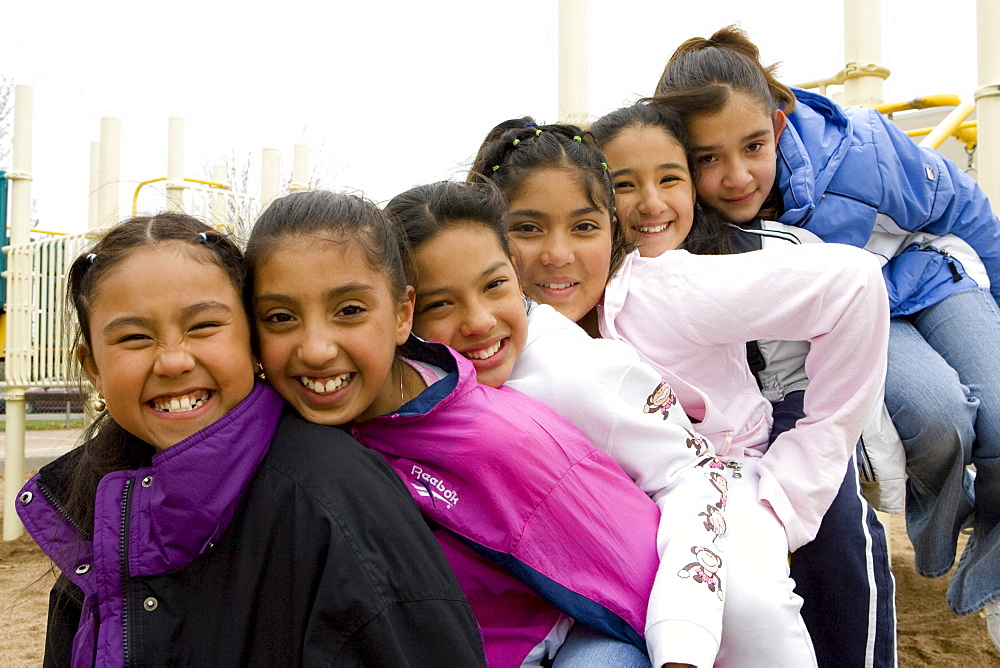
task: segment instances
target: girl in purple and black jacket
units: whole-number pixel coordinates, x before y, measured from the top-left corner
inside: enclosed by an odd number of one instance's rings
[[[62,572],[51,595],[45,663],[52,666],[168,665],[483,665],[482,640],[469,606],[439,548],[391,468],[341,431],[307,423],[284,409],[279,395],[255,378],[248,323],[242,303],[243,259],[235,244],[196,220],[179,213],[124,221],[72,264],[68,290],[82,331],[77,357],[105,404],[81,446],[42,469],[20,492],[16,510],[30,533]]]

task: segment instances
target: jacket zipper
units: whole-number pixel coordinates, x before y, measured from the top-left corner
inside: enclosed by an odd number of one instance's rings
[[[934,249],[945,257],[954,282],[959,282],[963,279],[957,268],[954,259],[947,249]]]
[[[125,666],[131,665],[129,647],[129,636],[128,621],[130,606],[129,584],[128,579],[127,557],[129,534],[129,519],[130,499],[134,480],[130,478],[125,481],[123,496],[120,531],[120,582],[122,590],[122,625],[123,657]]]
[[[864,442],[864,437],[861,437],[861,446],[858,450],[858,462],[861,474],[864,479],[869,482],[874,483],[878,483]]]
[[[80,534],[84,536],[91,537],[89,533],[83,530],[75,520],[67,513],[62,505],[58,502],[53,494],[38,480],[35,485],[43,495],[53,506],[59,513],[64,520],[68,523]]]

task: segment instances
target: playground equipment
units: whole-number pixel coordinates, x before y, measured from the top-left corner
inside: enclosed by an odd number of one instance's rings
[[[120,120],[113,118],[101,119],[100,141],[91,143],[90,191],[88,232],[35,242],[29,239],[30,213],[32,88],[17,85],[15,97],[13,169],[4,175],[11,183],[11,237],[7,248],[6,398],[7,407],[3,538],[12,541],[24,532],[14,511],[15,496],[24,475],[25,388],[38,386],[65,387],[72,385],[65,334],[72,324],[64,321],[65,270],[74,259],[94,238],[100,228],[118,222]],[[992,0],[977,0],[978,71],[980,85],[974,97],[978,123],[965,122],[972,104],[961,104],[957,97],[932,96],[896,105],[882,105],[882,83],[890,71],[881,64],[881,12],[879,0],[845,0],[845,67],[833,76],[799,85],[824,91],[830,86],[844,86],[844,104],[877,106],[885,114],[943,104],[957,108],[937,130],[912,130],[911,136],[928,135],[924,142],[938,142],[953,134],[977,153],[979,182],[993,201],[1000,201],[1000,61],[994,36],[1000,27],[1000,4]],[[234,192],[225,183],[225,170],[217,165],[210,180],[183,177],[183,121],[169,119],[167,175],[142,182],[135,194],[159,182],[165,185],[166,209],[185,211],[238,234],[280,191],[280,157],[277,149],[263,149],[260,197]],[[587,117],[587,0],[560,0],[559,75],[558,101],[560,120],[574,120]],[[299,145],[295,147],[292,179],[287,191],[307,190],[307,147]]]
[[[6,423],[4,540],[14,540],[24,532],[14,510],[14,498],[24,474],[25,390],[30,387],[71,388],[81,382],[74,377],[70,345],[75,323],[69,321],[65,305],[66,275],[70,264],[99,236],[101,229],[119,222],[119,163],[120,121],[114,118],[101,119],[101,141],[91,145],[91,191],[87,232],[31,241],[29,235],[32,91],[27,85],[16,87],[13,170],[5,175],[12,182],[10,227],[12,236],[6,250],[6,306],[5,375]],[[165,182],[165,204],[155,208],[188,212],[241,239],[262,209],[280,194],[280,155],[276,149],[263,149],[261,195],[257,197],[233,191],[224,182],[225,168],[218,165],[213,168],[213,181],[183,177],[183,120],[169,119],[167,176],[142,182],[132,202],[135,207],[139,190],[153,183]],[[293,178],[288,190],[306,190],[308,148],[299,144],[294,151]]]

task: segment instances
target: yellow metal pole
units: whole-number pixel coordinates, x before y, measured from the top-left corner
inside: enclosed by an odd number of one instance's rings
[[[974,104],[970,102],[966,102],[959,105],[942,120],[920,143],[921,146],[925,146],[936,149],[940,146],[942,142],[955,132],[972,112],[975,108]]]

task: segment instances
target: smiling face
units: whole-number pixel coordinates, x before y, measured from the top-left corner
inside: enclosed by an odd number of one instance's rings
[[[643,256],[654,257],[679,247],[689,233],[693,222],[695,193],[684,149],[670,133],[660,127],[634,126],[624,129],[603,146],[616,192],[617,215]]]
[[[416,289],[414,332],[426,340],[444,343],[470,359],[475,367],[479,383],[495,387],[503,385],[509,377],[515,362],[524,347],[527,334],[527,316],[515,270],[492,231],[480,224],[470,222],[451,225],[417,247],[414,254],[419,283]]]
[[[518,194],[510,200],[510,230],[508,238],[520,262],[521,283],[525,292],[538,302],[552,305],[558,311],[575,322],[579,321],[593,309],[601,298],[609,277],[612,247],[612,221],[609,213],[591,202],[576,173],[569,169],[545,168],[531,172]]]
[[[312,238],[284,238],[257,268],[253,290],[254,315],[260,343],[261,361],[268,381],[308,422],[338,426],[353,421],[361,421],[395,410],[400,406],[398,379],[391,373],[396,347],[407,340],[412,320],[412,288],[403,304],[395,299],[385,275],[369,266],[363,251],[352,241],[338,242]]]
[[[208,252],[185,242],[163,242],[154,247],[135,250],[111,269],[97,283],[90,310],[89,345],[81,345],[77,353],[86,374],[104,398],[110,415],[121,427],[161,451],[185,439],[224,416],[249,394],[254,384],[254,368],[250,348],[249,326],[243,310],[240,295],[221,268],[207,257]]]
[[[698,173],[696,184],[698,196],[707,204],[734,223],[744,223],[756,217],[774,184],[777,164],[777,140],[785,125],[785,115],[779,111],[768,113],[759,102],[742,93],[733,93],[726,105],[716,115],[695,117],[689,123],[692,144],[691,159]]]

